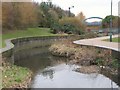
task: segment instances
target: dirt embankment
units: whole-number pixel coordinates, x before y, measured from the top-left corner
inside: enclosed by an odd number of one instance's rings
[[[106,68],[107,70],[108,66],[111,70],[111,71],[116,71],[117,69],[116,65],[117,67],[118,65],[117,66],[117,61],[116,59],[112,57],[111,50],[101,49],[100,48],[80,46],[74,44],[70,41],[66,40],[65,41],[57,42],[52,45],[51,46],[49,49],[52,54],[58,56],[66,57],[69,58],[70,62],[70,63],[74,64],[78,64],[83,67],[80,68],[76,70],[83,73],[97,73],[101,71],[100,69],[102,68]],[[117,72],[113,73],[115,74]]]

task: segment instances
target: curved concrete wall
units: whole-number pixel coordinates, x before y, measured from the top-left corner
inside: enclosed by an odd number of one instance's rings
[[[73,37],[75,36],[71,35],[69,36],[46,36],[32,37],[25,37],[17,38],[9,39],[5,40],[6,46],[5,48],[0,49],[0,53],[2,53],[2,56],[5,57],[11,57],[14,51],[15,52],[16,52],[20,50],[34,48],[34,47],[38,47],[47,46],[55,42],[56,41],[57,41]]]

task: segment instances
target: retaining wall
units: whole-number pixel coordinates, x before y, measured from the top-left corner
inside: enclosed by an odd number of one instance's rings
[[[6,46],[5,48],[0,49],[1,52],[0,53],[1,53],[3,57],[8,57],[8,58],[12,56],[13,54],[14,53],[20,50],[34,48],[45,46],[46,46],[50,45],[56,41],[57,41],[70,38],[75,37],[74,35],[66,36],[68,35],[64,36],[44,36],[34,37],[30,37],[16,38],[5,40]]]

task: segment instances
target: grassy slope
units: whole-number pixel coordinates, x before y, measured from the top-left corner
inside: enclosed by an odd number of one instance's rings
[[[2,35],[2,47],[5,47],[5,43],[4,40],[7,39],[21,37],[34,36],[53,36],[57,34],[54,34],[50,33],[50,29],[48,28],[29,28],[26,30],[20,30],[12,32],[5,34]],[[0,35],[0,37],[1,37],[1,36]]]

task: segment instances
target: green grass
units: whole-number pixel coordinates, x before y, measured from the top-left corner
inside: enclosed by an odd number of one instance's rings
[[[2,47],[5,47],[6,46],[4,40],[12,38],[24,37],[35,36],[54,36],[58,34],[53,34],[50,32],[50,28],[29,28],[26,30],[20,30],[12,31],[8,33],[4,34],[1,35],[3,36],[0,35],[1,38],[2,36]]]
[[[21,67],[14,65],[8,65],[3,67],[5,68],[4,69],[2,73],[2,78],[3,82],[2,80],[2,86],[3,88],[7,88],[12,86],[15,85],[19,85],[23,83],[26,79],[30,79],[28,78],[30,77],[32,73],[29,69]]]
[[[113,38],[112,41],[115,42],[120,42],[120,37],[116,37],[118,38]]]
[[[112,38],[112,42],[120,42],[120,37],[116,37],[118,38]],[[105,41],[109,41],[109,39],[105,39],[107,40],[103,40]]]

